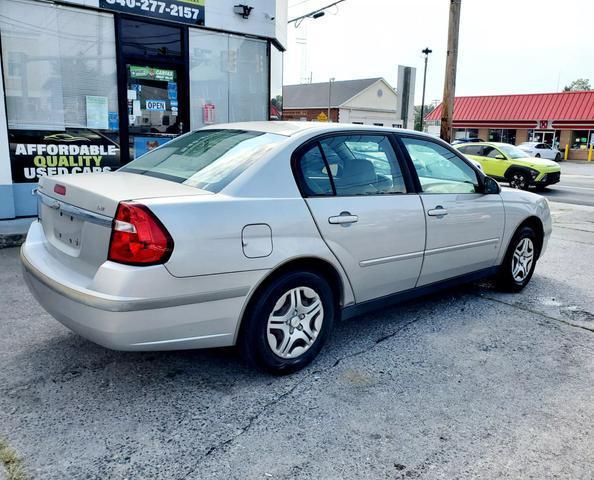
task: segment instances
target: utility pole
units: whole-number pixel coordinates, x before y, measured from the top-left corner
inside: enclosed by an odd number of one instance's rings
[[[448,39],[446,63],[444,89],[442,105],[440,138],[449,143],[451,140],[453,112],[454,108],[455,87],[458,49],[459,28],[461,5],[461,0],[450,0]]]
[[[428,59],[428,55],[433,51],[427,47],[421,52],[425,54],[424,65],[424,74],[423,81],[422,100],[420,116],[421,117],[420,124],[420,131],[423,132],[424,116],[425,95],[426,83],[427,69]]]
[[[328,110],[327,114],[328,118],[327,122],[330,123],[331,121],[331,93],[332,83],[335,79],[336,78],[333,77],[329,78],[329,82],[328,101]]]

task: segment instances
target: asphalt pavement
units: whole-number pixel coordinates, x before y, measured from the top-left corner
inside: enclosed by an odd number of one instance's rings
[[[239,361],[233,349],[158,353],[123,353],[106,350],[74,335],[44,312],[29,294],[21,278],[17,248],[0,251],[0,436],[21,457],[25,471],[37,479],[372,479],[533,478],[594,479],[594,209],[563,204],[551,204],[556,226],[547,253],[539,262],[531,284],[520,294],[498,294],[489,283],[471,285],[338,324],[327,347],[312,366],[292,376],[278,378],[251,371]]]
[[[561,177],[561,181],[557,184],[549,186],[544,192],[538,192],[547,197],[549,201],[573,204],[578,205],[594,206],[594,161],[589,162],[560,162],[562,172]]]

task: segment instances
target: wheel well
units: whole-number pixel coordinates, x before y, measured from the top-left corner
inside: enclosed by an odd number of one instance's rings
[[[505,172],[504,177],[508,180],[509,180],[514,172],[519,172],[525,174],[527,174],[529,179],[531,180],[531,178],[528,170],[524,168],[517,166],[512,166]]]
[[[279,266],[264,278],[252,293],[249,300],[242,313],[240,323],[236,337],[241,334],[241,330],[244,318],[258,297],[259,293],[266,287],[285,274],[291,272],[308,272],[315,273],[323,277],[329,284],[333,292],[339,292],[335,297],[335,303],[337,316],[344,298],[344,287],[339,273],[332,264],[324,260],[313,257],[305,257],[291,260]]]
[[[544,238],[544,228],[542,222],[539,218],[535,216],[531,216],[524,220],[517,228],[513,235],[525,226],[529,226],[536,232],[538,244],[537,245],[537,253],[538,251],[537,259],[540,255],[540,251],[541,251]]]

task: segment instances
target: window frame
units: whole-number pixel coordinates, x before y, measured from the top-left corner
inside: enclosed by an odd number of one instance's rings
[[[475,165],[460,152],[447,143],[439,139],[422,135],[418,135],[411,133],[401,134],[403,133],[395,133],[394,136],[399,145],[399,147],[407,164],[408,171],[410,172],[414,181],[416,190],[419,195],[424,193],[430,195],[437,195],[441,193],[433,193],[424,192],[417,172],[412,159],[410,156],[402,139],[407,138],[424,141],[435,144],[444,148],[459,158],[476,173],[479,184],[479,192],[457,193],[453,195],[476,195],[484,192],[485,186],[485,174],[478,169]]]
[[[369,130],[343,130],[339,131],[327,132],[315,136],[307,140],[296,148],[291,155],[291,168],[295,181],[300,193],[303,198],[356,198],[379,197],[388,197],[402,195],[418,194],[417,185],[409,167],[399,143],[392,132]],[[322,147],[321,142],[326,139],[341,136],[347,137],[352,135],[363,136],[383,136],[387,138],[394,152],[396,160],[401,171],[405,186],[406,192],[391,192],[379,194],[363,195],[337,195],[333,177],[330,171],[329,165]],[[322,154],[323,160],[326,166],[333,192],[331,195],[312,195],[308,194],[305,179],[299,164],[303,154],[307,152],[315,143]]]

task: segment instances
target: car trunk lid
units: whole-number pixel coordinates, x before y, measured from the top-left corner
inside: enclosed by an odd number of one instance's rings
[[[208,195],[212,193],[197,188],[149,176],[130,173],[114,172],[109,173],[85,174],[41,177],[38,187],[38,212],[45,236],[46,247],[49,253],[80,273],[92,277],[101,264],[107,260],[112,220],[121,201],[127,201],[166,197]]]

